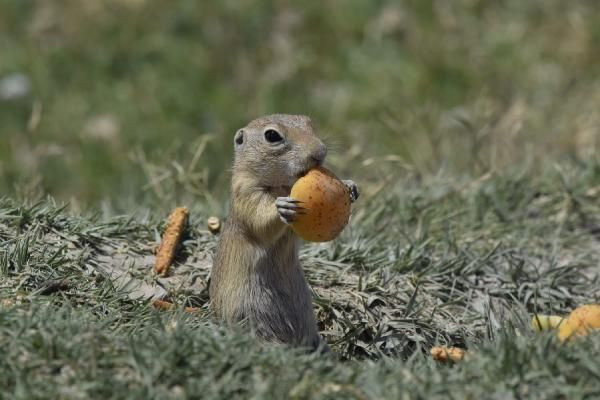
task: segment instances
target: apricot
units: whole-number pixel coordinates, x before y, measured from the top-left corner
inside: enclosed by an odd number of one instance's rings
[[[558,336],[561,341],[564,341],[574,336],[584,336],[591,330],[596,329],[600,329],[600,304],[586,304],[578,307],[574,310],[571,313],[566,319],[558,328]]]
[[[322,242],[331,240],[338,236],[347,224],[350,216],[351,205],[349,189],[330,171],[321,167],[312,169],[304,176],[298,179],[292,188],[290,196],[299,201],[304,210],[291,225],[292,229],[301,237],[307,241]]]

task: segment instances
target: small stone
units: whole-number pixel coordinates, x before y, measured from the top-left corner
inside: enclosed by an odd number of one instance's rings
[[[31,90],[31,83],[29,77],[21,73],[14,73],[6,76],[0,79],[0,100],[13,100],[27,96]]]

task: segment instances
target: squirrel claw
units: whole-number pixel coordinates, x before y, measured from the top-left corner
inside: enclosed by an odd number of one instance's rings
[[[275,202],[275,205],[277,209],[280,219],[283,223],[288,224],[294,221],[298,215],[304,214],[305,208],[299,205],[300,201],[290,197],[278,197]]]
[[[350,194],[350,199],[352,203],[356,201],[358,198],[360,194],[358,188],[358,187],[354,181],[350,180],[342,180],[343,184],[348,187]]]

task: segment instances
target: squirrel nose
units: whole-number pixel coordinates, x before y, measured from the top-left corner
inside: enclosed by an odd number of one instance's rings
[[[327,154],[327,148],[323,143],[319,143],[319,144],[313,152],[312,151],[311,158],[318,164],[316,165],[321,165],[323,162]]]

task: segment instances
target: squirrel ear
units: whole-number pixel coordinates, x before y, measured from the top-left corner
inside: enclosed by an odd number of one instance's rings
[[[244,131],[245,130],[241,129],[237,131],[234,137],[234,142],[236,146],[242,145],[244,141]]]

